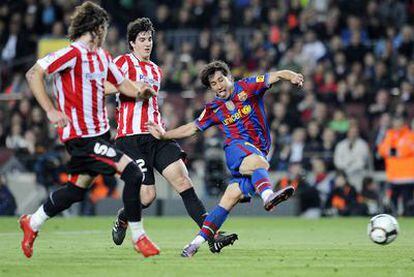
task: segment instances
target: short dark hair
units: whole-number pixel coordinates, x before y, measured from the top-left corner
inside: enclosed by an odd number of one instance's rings
[[[225,62],[218,60],[205,65],[201,71],[199,76],[203,85],[208,88],[210,87],[210,83],[209,80],[211,76],[215,74],[216,71],[221,71],[223,75],[227,77],[231,75],[231,72],[228,66]]]
[[[108,23],[109,19],[108,13],[102,8],[98,5],[92,2],[88,1],[77,7],[76,8],[74,13],[71,17],[71,22],[69,28],[68,37],[72,42],[86,33],[90,32],[95,35],[99,34],[101,27]]]
[[[142,32],[146,32],[151,31],[152,34],[154,31],[153,25],[150,19],[146,17],[142,17],[135,20],[129,23],[127,29],[127,40],[129,49],[132,50],[132,45],[131,47],[130,41],[135,42],[137,35]]]

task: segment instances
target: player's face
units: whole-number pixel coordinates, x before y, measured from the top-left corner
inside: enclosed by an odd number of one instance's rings
[[[213,92],[215,92],[216,96],[220,98],[227,99],[230,95],[233,84],[231,76],[225,76],[221,71],[217,71],[210,77],[209,81],[210,83],[210,87]]]
[[[151,54],[152,49],[153,45],[152,34],[151,30],[146,32],[139,32],[134,42],[130,42],[134,52],[138,57],[143,59],[148,60]]]
[[[102,46],[106,38],[107,33],[107,29],[108,29],[107,25],[104,25],[100,27],[99,30],[98,36],[96,42],[97,46],[100,47]]]

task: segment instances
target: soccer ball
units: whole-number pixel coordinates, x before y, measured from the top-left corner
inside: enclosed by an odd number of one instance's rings
[[[368,225],[368,235],[373,242],[378,244],[385,245],[390,243],[395,240],[399,232],[399,225],[397,221],[394,217],[387,214],[379,214],[379,215],[372,217]]]

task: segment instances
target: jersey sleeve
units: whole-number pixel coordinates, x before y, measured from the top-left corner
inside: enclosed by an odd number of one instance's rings
[[[271,86],[269,83],[269,74],[267,73],[263,75],[254,76],[246,78],[243,79],[239,81],[239,83],[243,88],[244,91],[250,96],[257,96],[262,94]]]
[[[129,76],[128,75],[128,63],[125,56],[123,55],[119,56],[114,59],[114,62],[116,65],[118,67],[125,77]]]
[[[201,114],[194,122],[197,127],[200,131],[204,131],[210,127],[215,125],[218,124],[217,120],[215,119],[216,117],[211,107],[205,107],[205,108]]]
[[[64,70],[74,68],[76,64],[77,54],[78,52],[76,48],[70,46],[51,53],[40,59],[37,62],[38,65],[49,74],[53,74]]]
[[[109,54],[107,54],[108,62],[108,66],[107,81],[116,86],[119,86],[124,80],[125,79],[124,74],[121,70],[114,62]]]

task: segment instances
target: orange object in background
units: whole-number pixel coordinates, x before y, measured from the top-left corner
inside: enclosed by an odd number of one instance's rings
[[[414,182],[414,133],[406,125],[399,129],[392,129],[387,132],[385,137],[379,146],[378,149],[379,154],[385,159],[387,181],[396,184],[402,183],[402,184]]]

